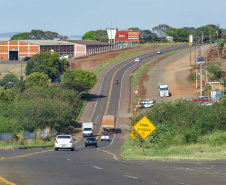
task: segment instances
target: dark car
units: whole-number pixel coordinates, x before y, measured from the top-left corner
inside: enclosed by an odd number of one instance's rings
[[[97,141],[95,137],[87,137],[85,141],[85,147],[89,146],[93,146],[97,147],[97,143],[98,139]]]

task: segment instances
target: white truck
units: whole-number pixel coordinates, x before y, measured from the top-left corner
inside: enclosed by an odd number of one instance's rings
[[[82,125],[82,129],[83,137],[88,136],[93,136],[93,122],[83,122]]]
[[[159,93],[160,97],[168,97],[169,95],[169,89],[167,84],[165,83],[158,83],[158,85]]]

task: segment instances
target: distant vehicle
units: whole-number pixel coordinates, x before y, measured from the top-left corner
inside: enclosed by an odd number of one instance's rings
[[[169,89],[167,84],[165,83],[158,83],[158,88],[160,97],[168,97],[169,95]]]
[[[88,136],[93,136],[93,122],[83,122],[82,125],[82,129],[83,137]]]
[[[74,151],[74,142],[75,138],[74,140],[71,135],[58,135],[55,140],[55,145],[54,143],[55,151],[58,151],[58,149],[71,149],[71,151]]]
[[[211,106],[213,104],[209,102],[204,102],[200,105],[207,106]]]
[[[85,147],[89,146],[93,146],[97,147],[97,143],[98,139],[97,141],[95,137],[87,137],[85,141]]]
[[[136,58],[135,61],[136,62],[140,62],[140,58]]]
[[[154,104],[147,102],[142,102],[140,106],[139,104],[138,107],[142,109],[143,108],[150,108],[154,106]]]
[[[102,133],[101,137],[101,141],[105,140],[110,141],[110,137],[109,133]]]
[[[207,96],[199,96],[199,98],[202,98],[210,100],[211,99]]]
[[[118,80],[116,80],[116,84],[118,84]]]
[[[208,102],[210,100],[205,98],[199,97],[195,99],[193,99],[190,101],[197,102]]]
[[[156,103],[156,100],[153,100],[147,99],[142,102],[140,103],[153,103],[151,104]]]
[[[158,49],[157,54],[162,54],[162,52],[163,51],[159,50]]]
[[[102,124],[102,130],[105,132],[109,132],[114,133],[115,127],[115,116],[111,115],[105,115],[104,117],[103,115]]]

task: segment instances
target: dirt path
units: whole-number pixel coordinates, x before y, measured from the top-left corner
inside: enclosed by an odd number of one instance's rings
[[[155,65],[153,68],[149,69],[148,74],[147,72],[148,77],[147,81],[143,83],[145,87],[144,89],[146,89],[145,96],[144,98],[152,99],[156,99],[157,101],[158,102],[163,101],[176,100],[174,99],[184,98],[189,100],[199,95],[199,91],[196,88],[195,84],[190,84],[187,80],[187,78],[190,72],[188,71],[192,68],[190,65],[190,51],[191,50],[187,49],[168,57]],[[163,98],[161,99],[158,94],[157,85],[158,82],[163,82],[167,83],[170,89],[172,96],[168,98]],[[207,44],[206,46],[202,46],[202,57],[208,56],[207,55],[208,50],[209,52],[209,47]],[[194,65],[195,63],[195,53],[192,49],[191,58],[191,64]],[[147,77],[144,78],[147,79]]]

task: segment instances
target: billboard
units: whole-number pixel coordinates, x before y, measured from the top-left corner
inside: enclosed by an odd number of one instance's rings
[[[139,31],[127,30],[123,30],[119,31],[116,31],[116,41],[124,42],[133,41],[139,41]]]

